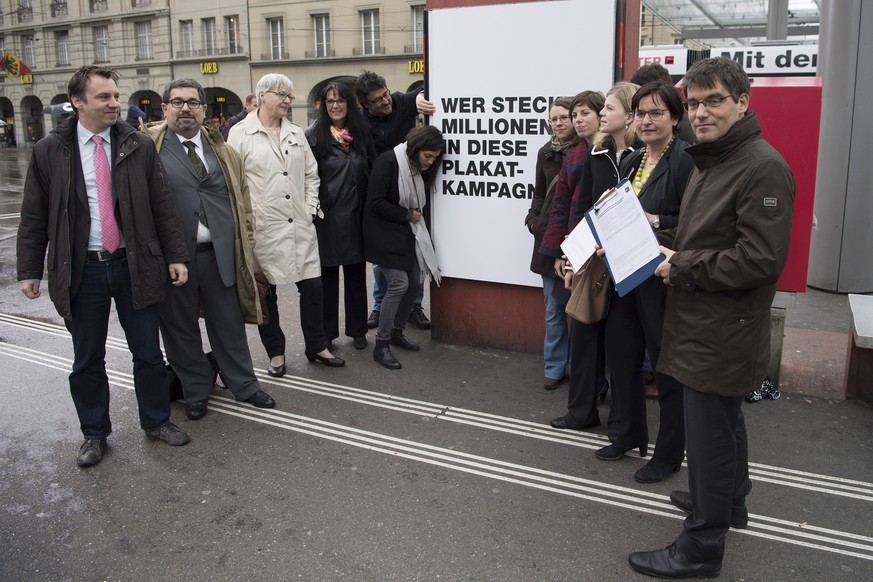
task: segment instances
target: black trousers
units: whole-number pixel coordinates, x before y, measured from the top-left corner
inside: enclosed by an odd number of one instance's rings
[[[612,401],[620,425],[615,443],[628,448],[636,448],[649,442],[647,422],[643,365],[646,347],[654,370],[659,357],[666,291],[666,287],[661,280],[651,277],[625,297],[621,297],[613,290],[605,327],[606,360],[611,372],[613,396]],[[656,462],[672,465],[680,463],[684,457],[685,435],[683,419],[683,386],[671,377],[655,371],[655,379],[657,384],[660,419],[655,451],[652,458]]]
[[[296,283],[300,297],[300,321],[305,343],[305,354],[315,354],[323,350],[327,347],[323,325],[322,316],[323,309],[322,286],[321,276],[309,279],[301,280]],[[257,326],[260,337],[268,356],[271,358],[285,354],[286,338],[279,322],[279,314],[277,300],[276,285],[270,285],[267,301],[269,317],[269,323]]]
[[[751,487],[748,472],[748,444],[744,418],[741,408],[743,396],[728,397],[699,392],[686,386],[684,390],[684,399],[689,487],[693,502],[693,512],[685,519],[683,531],[676,540],[677,546],[691,561],[721,563],[725,549],[725,537],[729,527],[731,513],[733,505],[742,505]]]
[[[365,336],[368,330],[367,323],[367,305],[366,262],[355,264],[343,265],[343,281],[345,320],[345,335],[352,338]],[[323,325],[326,338],[331,341],[339,336],[339,266],[322,266]]]
[[[599,394],[605,380],[604,376],[605,370],[604,329],[603,322],[592,324],[585,324],[571,318],[570,335],[570,378],[568,398],[568,424],[574,427],[597,426],[600,422],[597,406]]]

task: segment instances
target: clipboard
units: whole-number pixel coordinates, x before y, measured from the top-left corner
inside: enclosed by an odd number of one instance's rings
[[[648,231],[651,236],[650,243],[657,253],[655,257],[641,265],[619,282],[616,278],[612,263],[610,262],[608,249],[604,257],[611,278],[620,297],[624,297],[648,278],[654,275],[655,269],[667,257],[658,251],[659,245],[654,233],[649,225]],[[586,221],[599,247],[606,248],[591,216],[601,211],[619,193],[633,192],[629,181],[626,177],[618,183],[615,187],[605,192],[585,215]],[[632,198],[639,204],[635,194]],[[642,238],[648,238],[644,234]],[[642,214],[641,205],[639,209]],[[644,212],[642,216],[645,221]]]

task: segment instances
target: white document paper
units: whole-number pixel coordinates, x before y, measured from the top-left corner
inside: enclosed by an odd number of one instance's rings
[[[604,194],[586,215],[591,221],[603,248],[614,281],[619,284],[658,257],[660,253],[658,243],[652,228],[629,181],[623,180],[616,188]]]
[[[586,219],[582,219],[560,246],[574,272],[576,274],[594,252],[596,244],[596,240]]]

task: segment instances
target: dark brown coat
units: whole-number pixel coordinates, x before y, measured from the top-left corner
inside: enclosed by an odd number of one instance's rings
[[[67,319],[71,318],[71,298],[76,292],[84,267],[90,216],[86,197],[77,186],[82,174],[76,139],[77,118],[72,116],[35,145],[26,178],[17,243],[18,280],[42,279],[44,263],[48,264],[49,294],[59,314]],[[189,259],[184,243],[182,230],[163,170],[152,140],[124,122],[118,122],[112,129],[113,170],[112,175],[117,220],[126,245],[135,308],[142,308],[159,302],[164,296],[169,263],[186,263]]]
[[[694,159],[695,165],[683,197],[678,227],[658,234],[662,243],[677,252],[671,258],[670,278],[672,285],[668,290],[661,352],[657,368],[696,391],[726,396],[741,396],[761,385],[769,363],[770,343],[770,309],[779,277],[787,260],[795,192],[793,175],[781,155],[761,138],[761,129],[755,113],[747,113],[718,141],[689,147],[687,151]]]
[[[541,147],[537,154],[535,182],[535,189],[530,209],[525,219],[525,224],[534,237],[534,241],[530,269],[534,273],[544,276],[554,276],[554,266],[555,258],[543,254],[539,251],[542,240],[548,225],[552,202],[557,183],[556,178],[561,169],[564,157],[563,153],[554,150],[550,139],[546,144]]]

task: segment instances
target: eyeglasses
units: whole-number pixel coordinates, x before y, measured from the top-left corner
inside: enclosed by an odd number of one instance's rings
[[[186,104],[188,105],[189,109],[193,110],[199,108],[205,104],[197,99],[193,99],[184,100],[179,98],[175,98],[168,101],[169,105],[176,109],[180,109]]]
[[[548,121],[550,125],[556,125],[559,123],[566,123],[570,120],[570,116],[564,115],[562,116],[557,116],[549,118],[548,117]]]
[[[663,118],[667,110],[666,109],[640,110],[639,109],[635,111],[635,118],[640,121],[643,121],[647,114],[652,121],[657,121]]]
[[[368,99],[367,102],[373,105],[376,105],[384,101],[391,101],[391,96],[390,92],[386,89],[383,95],[373,99]]]
[[[347,101],[348,100],[342,99],[330,99],[325,101],[328,107],[342,106],[346,105]]]
[[[687,111],[695,111],[702,105],[703,105],[710,110],[719,108],[723,102],[731,96],[729,94],[724,96],[715,96],[709,97],[701,101],[691,99],[686,102],[685,107]]]
[[[271,93],[277,96],[281,100],[279,101],[284,101],[286,98],[293,102],[294,98],[292,94],[281,91],[267,90],[266,93]]]

